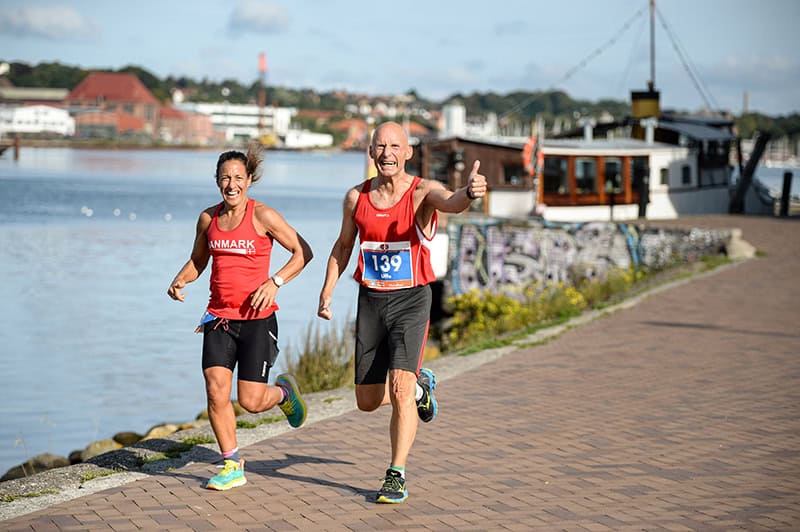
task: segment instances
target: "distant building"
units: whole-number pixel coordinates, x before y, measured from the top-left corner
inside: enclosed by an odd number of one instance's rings
[[[304,130],[290,130],[283,138],[283,143],[282,147],[289,149],[302,149],[325,148],[333,146],[333,136],[326,133],[316,133]]]
[[[67,95],[64,102],[70,112],[77,115],[89,111],[100,111],[110,113],[123,113],[131,116],[141,121],[143,134],[154,136],[158,130],[159,111],[161,104],[135,75],[126,73],[92,72],[71,91]]]
[[[106,139],[117,139],[121,137],[134,138],[145,141],[151,137],[145,133],[145,121],[135,116],[119,111],[86,110],[76,115],[76,136],[81,138]]]
[[[222,132],[227,142],[257,139],[266,134],[270,134],[282,137],[289,133],[292,117],[298,113],[296,108],[279,107],[238,104],[224,103],[205,103],[183,102],[174,106],[178,111],[199,113],[209,115],[214,129]]]
[[[76,127],[75,121],[66,110],[44,105],[28,105],[26,106],[0,106],[0,137],[16,135],[31,137],[74,136]]]
[[[35,105],[37,104],[48,105],[52,107],[62,107],[65,98],[69,92],[68,89],[52,88],[37,88],[2,86],[0,89],[0,104],[15,105]]]
[[[180,144],[205,145],[220,140],[215,138],[212,122],[209,116],[198,112],[182,111],[166,105],[160,108],[158,137],[165,143]]]

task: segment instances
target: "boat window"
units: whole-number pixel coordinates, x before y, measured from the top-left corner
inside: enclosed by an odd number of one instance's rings
[[[503,164],[504,178],[504,183],[508,185],[514,185],[519,186],[523,185],[524,181],[525,170],[521,164]]]
[[[596,162],[594,158],[577,158],[575,164],[575,172],[577,191],[580,194],[593,193],[597,193]]]
[[[660,171],[660,184],[668,186],[669,184],[669,179],[668,168],[661,168]]]
[[[543,189],[545,194],[560,194],[565,195],[569,193],[568,170],[568,163],[567,158],[561,157],[547,156],[544,158],[543,181]]]
[[[649,170],[648,165],[648,157],[631,157],[631,183],[632,191],[638,193],[642,192],[647,183]]]
[[[683,185],[687,185],[691,184],[691,169],[689,165],[683,165],[682,168],[682,183]]]
[[[622,192],[622,158],[613,158],[609,157],[605,159],[604,170],[605,168],[604,176],[605,174],[606,191],[609,192],[618,193]]]

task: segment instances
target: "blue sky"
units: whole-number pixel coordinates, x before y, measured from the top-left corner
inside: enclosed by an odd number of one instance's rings
[[[268,63],[267,83],[293,88],[338,89],[375,95],[401,93],[413,88],[421,95],[438,101],[456,92],[500,92],[561,88],[575,98],[628,100],[630,89],[644,89],[650,76],[648,0],[493,0],[413,0],[383,3],[360,0],[196,0],[192,1],[2,0],[0,7],[0,60],[36,63],[54,61],[87,68],[118,68],[134,63],[161,77],[172,75],[219,81],[232,78],[249,84],[258,78],[258,53],[266,52]],[[709,105],[741,113],[746,90],[750,109],[776,115],[800,111],[800,0],[661,0],[656,4],[706,95],[704,100],[683,64],[659,18],[656,22],[656,86],[662,93],[662,107],[694,111]],[[586,66],[574,71],[586,59]]]

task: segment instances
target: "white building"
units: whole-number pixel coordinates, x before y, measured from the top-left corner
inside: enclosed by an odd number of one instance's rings
[[[467,133],[466,108],[462,105],[457,103],[446,104],[442,109],[443,123],[443,127],[440,128],[439,137],[444,138],[458,136],[465,136]]]
[[[289,149],[304,149],[325,148],[333,146],[334,139],[332,135],[324,133],[317,133],[304,130],[289,130],[283,139],[283,147]]]
[[[174,104],[175,108],[185,112],[201,113],[210,116],[213,128],[224,133],[226,142],[259,139],[271,146],[292,149],[308,149],[332,147],[334,139],[332,135],[294,129],[291,128],[292,119],[297,113],[297,109],[292,107],[273,107],[269,106],[262,108],[256,105],[231,104],[226,102],[218,103],[201,103],[183,102]],[[180,101],[174,98],[174,102]]]
[[[0,107],[0,136],[5,136],[17,134],[30,135],[50,135],[73,136],[75,132],[75,121],[66,110],[44,105],[32,105],[30,106],[6,106]]]
[[[297,114],[297,108],[278,107],[251,105],[223,103],[200,103],[184,102],[173,105],[176,109],[210,115],[214,129],[224,132],[227,141],[256,139],[265,134],[273,134],[279,137],[285,136],[289,132],[292,118]]]

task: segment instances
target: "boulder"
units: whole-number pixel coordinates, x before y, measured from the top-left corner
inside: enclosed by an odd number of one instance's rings
[[[124,446],[132,445],[136,443],[142,439],[142,435],[135,432],[130,431],[126,431],[115,434],[112,439],[117,442]]]
[[[152,439],[161,438],[171,435],[179,430],[179,426],[175,424],[165,423],[166,424],[157,425],[151,428],[140,441],[144,441]]]
[[[21,478],[44,471],[70,465],[70,460],[65,457],[48,453],[44,453],[34,457],[23,463],[8,470],[3,476],[0,481],[13,480],[11,479]]]
[[[90,443],[82,452],[82,461],[85,461],[95,456],[117,449],[122,448],[121,444],[110,438],[100,440]]]

